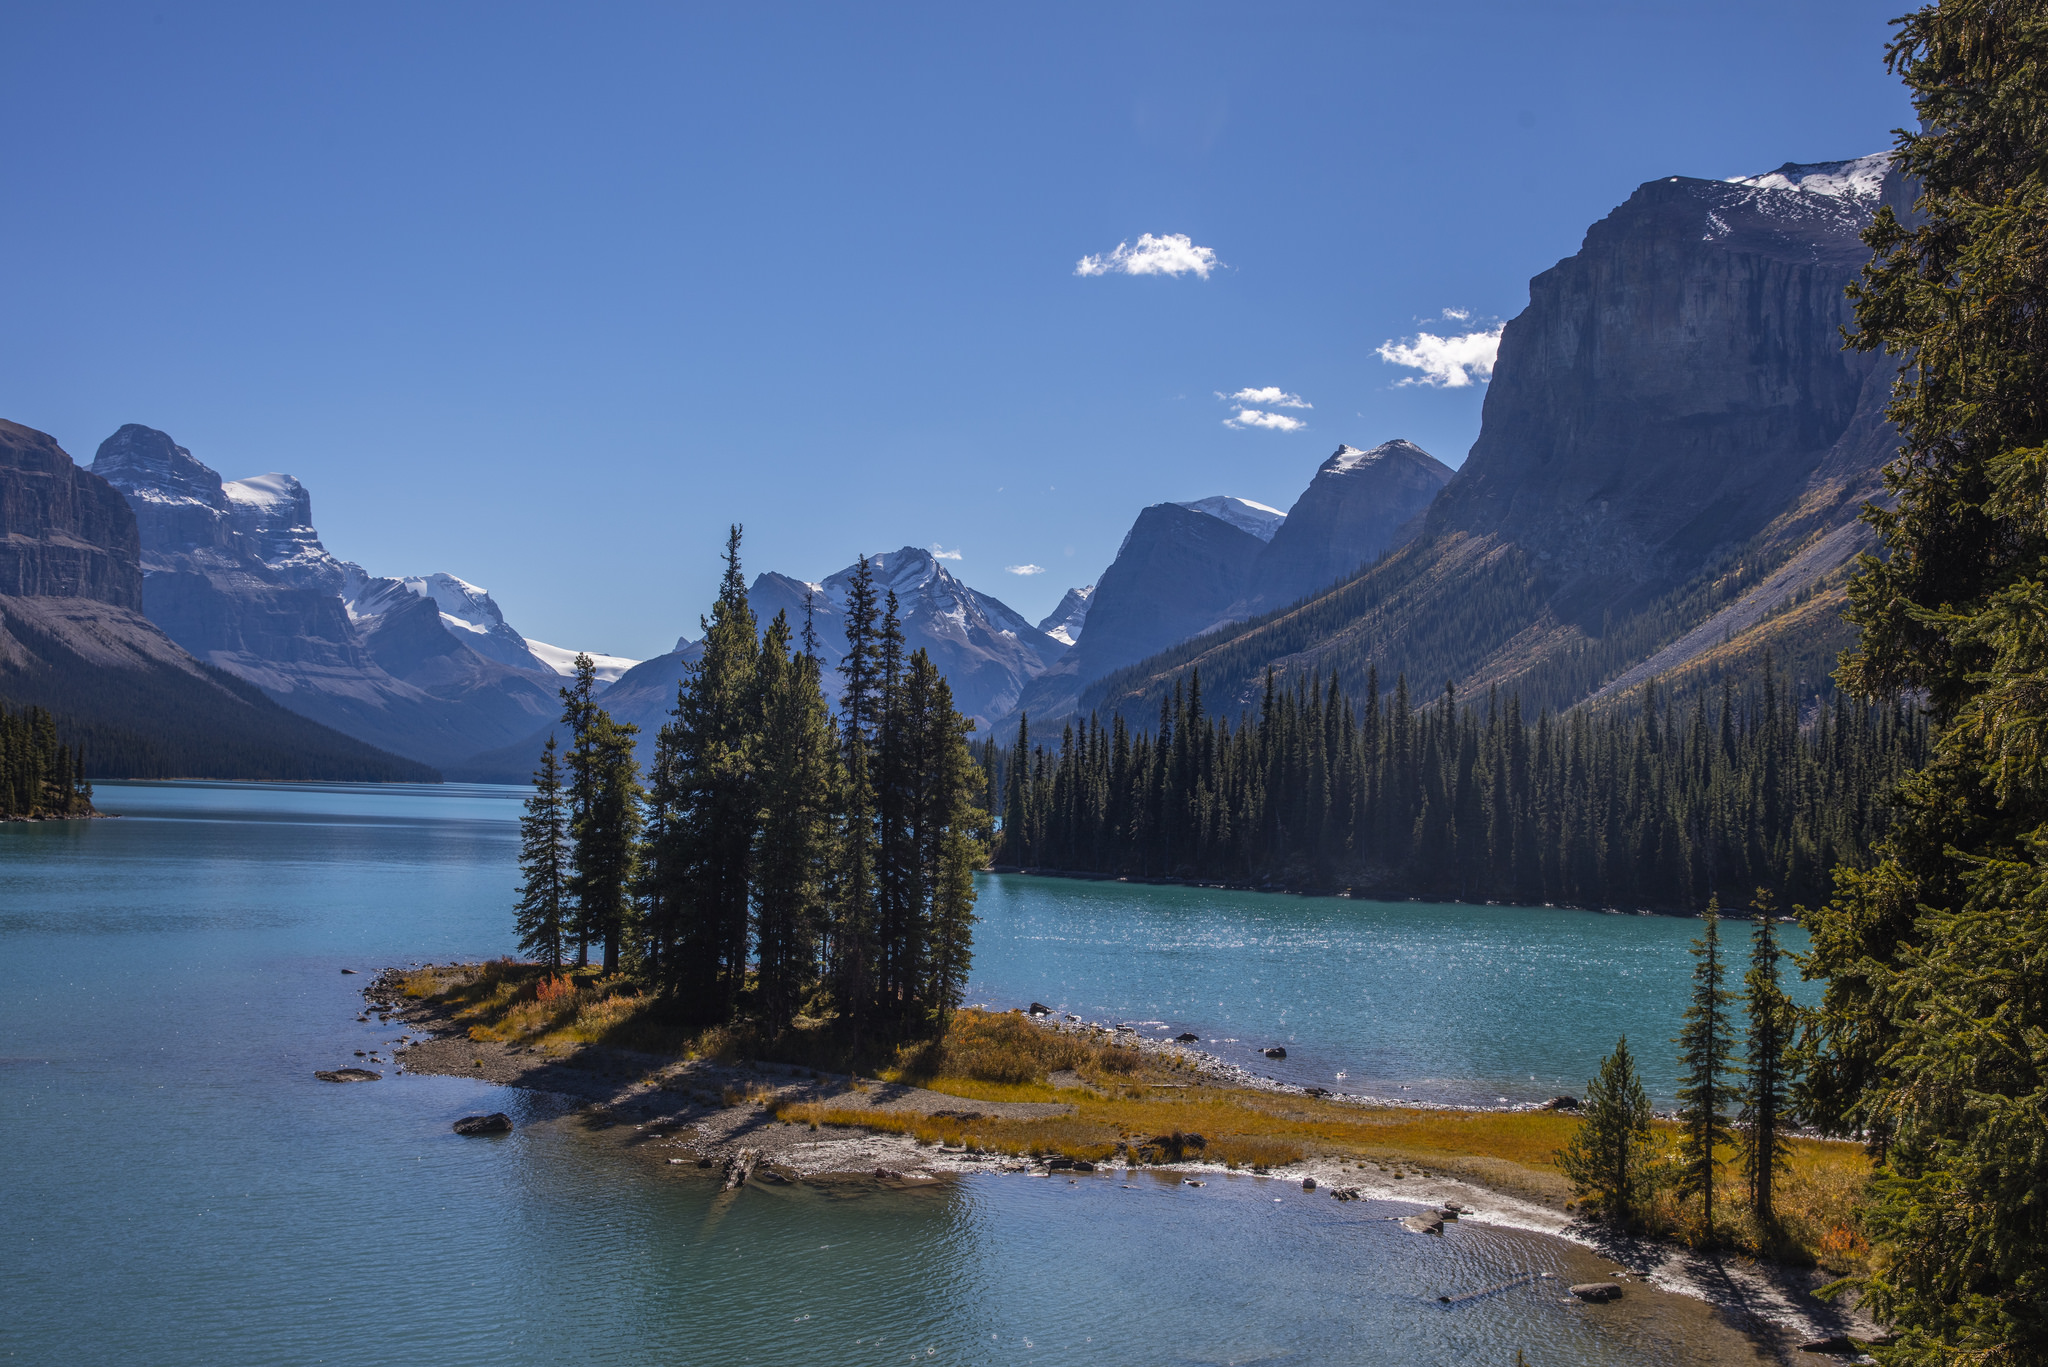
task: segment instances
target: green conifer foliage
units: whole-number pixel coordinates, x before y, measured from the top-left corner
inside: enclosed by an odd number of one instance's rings
[[[675,918],[675,946],[664,958],[665,987],[686,1016],[709,1023],[730,1016],[746,983],[754,851],[761,805],[755,755],[763,716],[756,621],[748,604],[740,560],[741,528],[729,530],[721,585],[705,630],[702,657],[686,669],[668,731],[668,800],[672,807],[671,838],[662,853],[660,896]]]
[[[1903,363],[1889,414],[1902,440],[1885,507],[1868,512],[1887,554],[1864,561],[1851,585],[1851,613],[1862,638],[1843,660],[1842,684],[1867,697],[1922,697],[1939,728],[1935,754],[1902,788],[1901,815],[1872,870],[1845,875],[1829,904],[1807,917],[1814,941],[1803,971],[1827,982],[1821,1013],[1805,1044],[1813,1065],[1797,1099],[1821,1125],[1866,1135],[1881,1163],[1866,1227],[1874,1243],[1867,1304],[1901,1329],[1891,1363],[2048,1363],[2048,954],[2048,487],[2048,3],[1944,0],[1901,18],[1887,56],[1915,100],[1918,130],[1901,132],[1893,164],[1916,199],[1909,215],[1882,209],[1866,238],[1876,253],[1856,294],[1857,347],[1888,352]]]
[[[1824,898],[1834,864],[1863,862],[1891,816],[1883,796],[1925,753],[1926,727],[1909,709],[1835,706],[1802,730],[1798,707],[1769,668],[1750,690],[1726,692],[1717,720],[1699,700],[1681,714],[1657,690],[1645,689],[1636,713],[1525,720],[1518,698],[1490,693],[1481,706],[1466,706],[1447,688],[1440,704],[1415,712],[1400,678],[1387,705],[1372,674],[1359,706],[1332,680],[1269,681],[1257,709],[1235,719],[1212,713],[1198,675],[1166,700],[1154,731],[1133,736],[1120,719],[1076,718],[1054,738],[1019,719],[1016,745],[996,758],[1003,825],[994,862],[1006,866],[1446,898],[1698,910],[1717,889],[1770,885],[1784,897]]]
[[[636,726],[617,722],[600,708],[594,728],[595,782],[592,807],[575,847],[580,912],[591,934],[604,940],[603,968],[606,974],[619,972],[627,946],[635,940],[634,908],[630,895],[634,880],[642,815],[635,744]]]
[[[0,818],[43,818],[87,815],[93,812],[91,784],[86,780],[83,750],[60,742],[55,720],[46,710],[33,705],[14,713],[0,703]]]
[[[1776,1181],[1790,1154],[1783,1134],[1794,1067],[1793,1049],[1800,1012],[1783,990],[1780,978],[1781,953],[1775,923],[1776,903],[1767,888],[1755,894],[1750,965],[1743,982],[1746,1029],[1741,1106],[1737,1121],[1744,1181],[1759,1240],[1767,1247],[1775,1241],[1777,1229],[1774,1198]]]
[[[1650,1103],[1624,1036],[1602,1064],[1598,1077],[1588,1083],[1583,1120],[1559,1156],[1559,1163],[1579,1199],[1594,1206],[1608,1220],[1625,1228],[1634,1224],[1649,1197],[1651,1166],[1655,1154]]]
[[[762,638],[757,677],[762,698],[761,735],[756,749],[760,810],[753,860],[758,1015],[772,1033],[786,1028],[802,1004],[802,996],[816,977],[834,842],[833,822],[840,784],[838,747],[813,645],[791,654],[788,622],[780,613]]]
[[[571,835],[579,841],[593,804],[597,779],[593,729],[598,710],[595,701],[595,661],[586,653],[579,652],[573,662],[572,684],[558,691],[564,705],[562,724],[570,729],[570,744],[564,760],[567,773],[565,791]],[[580,967],[588,963],[588,951],[593,932],[584,915],[580,874],[572,873],[571,888],[576,897],[578,910],[573,922],[577,946],[576,964]]]
[[[522,951],[535,956],[553,970],[559,970],[564,957],[568,912],[569,849],[567,811],[554,737],[550,736],[543,749],[541,763],[534,776],[534,794],[525,801],[521,827],[521,868],[523,879],[517,910],[517,927]]]
[[[1740,1074],[1733,1061],[1734,1033],[1729,1009],[1734,996],[1723,987],[1725,969],[1720,955],[1718,902],[1712,902],[1705,914],[1703,934],[1691,944],[1695,962],[1691,999],[1677,1038],[1682,1074],[1677,1094],[1679,1102],[1676,1184],[1680,1197],[1700,1199],[1699,1235],[1708,1245],[1714,1241],[1714,1184],[1722,1162],[1717,1149],[1732,1139],[1725,1110],[1741,1096],[1734,1084]]]

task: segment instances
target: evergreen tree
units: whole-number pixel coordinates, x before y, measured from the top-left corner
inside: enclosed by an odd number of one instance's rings
[[[557,742],[551,734],[544,745],[539,769],[534,774],[535,793],[525,801],[521,827],[520,867],[524,877],[517,909],[517,927],[522,951],[539,956],[550,970],[559,972],[564,955],[566,921],[568,913],[569,848],[567,815],[557,757]]]
[[[814,641],[792,656],[786,618],[779,613],[762,639],[758,674],[762,705],[762,731],[756,752],[761,815],[753,855],[757,958],[757,1011],[771,1033],[785,1028],[798,1011],[805,988],[815,979],[833,846],[834,805],[839,784],[837,747],[828,706],[822,691]]]
[[[839,664],[842,683],[840,730],[843,782],[840,828],[831,891],[831,972],[835,994],[857,1050],[868,1014],[878,893],[877,818],[873,751],[884,701],[875,588],[870,563],[865,555],[859,557],[848,592],[845,626],[847,649]]]
[[[1704,933],[1691,944],[1694,958],[1693,988],[1680,1035],[1673,1041],[1679,1045],[1682,1074],[1677,1094],[1680,1105],[1678,1115],[1677,1188],[1681,1197],[1698,1196],[1701,1202],[1700,1231],[1703,1242],[1714,1240],[1713,1188],[1721,1163],[1717,1148],[1731,1140],[1725,1109],[1740,1097],[1732,1081],[1738,1073],[1733,1063],[1733,1028],[1728,1014],[1733,995],[1723,988],[1724,970],[1720,956],[1718,902],[1711,902],[1704,916]]]
[[[572,684],[558,690],[564,705],[562,724],[570,730],[570,746],[565,756],[567,775],[565,794],[571,834],[579,839],[595,799],[596,761],[592,730],[599,710],[595,703],[595,662],[587,653],[579,652],[573,662]],[[593,934],[583,915],[580,885],[572,877],[572,889],[577,892],[578,911],[574,921],[577,946],[576,963],[578,967],[588,964],[588,950]]]
[[[1650,1166],[1654,1153],[1651,1107],[1624,1035],[1601,1065],[1599,1076],[1588,1083],[1584,1117],[1558,1160],[1578,1199],[1595,1205],[1604,1218],[1625,1227],[1633,1223],[1648,1199]]]
[[[1782,1131],[1788,1105],[1797,1010],[1780,985],[1780,949],[1774,924],[1775,902],[1767,888],[1755,894],[1750,967],[1745,975],[1743,998],[1747,1023],[1741,1106],[1737,1120],[1745,1186],[1761,1243],[1774,1243],[1777,1229],[1774,1201],[1775,1182],[1790,1153]]]
[[[1803,970],[1828,984],[1808,1046],[1813,1066],[1798,1099],[1819,1124],[1868,1136],[1880,1164],[1865,1226],[1874,1244],[1866,1304],[1901,1330],[1888,1362],[2048,1363],[2048,1066],[2048,724],[2048,519],[2042,515],[2048,443],[2048,5],[2040,1],[1942,0],[1900,19],[1887,57],[1914,97],[1918,131],[1901,132],[1893,165],[1917,196],[1910,216],[1882,209],[1866,238],[1876,253],[1856,293],[1857,345],[1902,361],[1889,416],[1901,439],[1884,507],[1867,512],[1887,554],[1863,559],[1851,584],[1851,617],[1862,632],[1839,677],[1861,696],[1923,698],[1940,736],[1932,760],[1902,788],[1902,813],[1874,869],[1845,873],[1830,904],[1808,917],[1814,944]]]
[[[642,815],[634,740],[638,727],[616,722],[605,710],[598,709],[589,730],[591,781],[590,805],[579,825],[572,831],[579,932],[587,939],[600,939],[604,946],[602,966],[607,975],[619,972],[626,944],[633,933],[631,898]]]
[[[673,908],[675,949],[667,956],[663,986],[685,1016],[706,1023],[728,1019],[746,985],[752,864],[759,824],[760,796],[755,764],[762,704],[758,675],[759,647],[740,562],[741,527],[730,528],[719,592],[704,628],[703,654],[686,669],[667,731],[670,800],[674,805],[673,834],[663,855],[660,896]]]

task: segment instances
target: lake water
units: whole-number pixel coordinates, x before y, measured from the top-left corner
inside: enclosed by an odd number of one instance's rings
[[[36,1363],[1232,1363],[1511,1364],[1677,1364],[1750,1360],[1748,1349],[1704,1307],[1643,1291],[1599,1310],[1560,1303],[1556,1282],[1529,1282],[1447,1309],[1437,1302],[1548,1270],[1572,1280],[1610,1266],[1557,1241],[1465,1224],[1424,1239],[1384,1220],[1404,1207],[1337,1203],[1250,1176],[1192,1189],[1151,1180],[974,1177],[907,1194],[853,1182],[719,1194],[695,1172],[656,1164],[535,1099],[467,1079],[404,1076],[342,1089],[311,1079],[393,1032],[354,1021],[362,969],[507,951],[520,793],[504,788],[107,783],[98,800],[123,820],[0,826],[0,1245],[8,1249],[0,1359]],[[1349,1089],[1478,1098],[1576,1087],[1620,1029],[1640,1045],[1663,1092],[1692,923],[1563,912],[1352,902],[1004,878],[985,880],[973,994],[1005,1007],[1035,998],[1086,1015],[1197,1030],[1226,1053],[1284,1040],[1290,1070]],[[506,1140],[460,1140],[448,1122],[476,1109],[508,1109],[523,1124]]]

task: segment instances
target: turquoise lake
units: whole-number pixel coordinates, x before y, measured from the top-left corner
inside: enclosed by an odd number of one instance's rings
[[[0,826],[0,1137],[7,1179],[0,1238],[9,1252],[0,1359],[38,1363],[1489,1363],[1684,1364],[1751,1360],[1743,1341],[1702,1306],[1647,1292],[1596,1312],[1559,1302],[1555,1283],[1524,1283],[1448,1310],[1437,1302],[1541,1272],[1594,1276],[1610,1265],[1559,1241],[1470,1224],[1424,1239],[1387,1222],[1397,1204],[1338,1204],[1251,1176],[1189,1188],[1102,1176],[1071,1184],[988,1174],[907,1193],[847,1181],[720,1195],[694,1173],[656,1167],[540,1099],[457,1078],[398,1076],[336,1089],[311,1078],[392,1031],[354,1021],[362,969],[507,952],[520,792],[505,787],[174,784],[102,785],[98,803],[122,820]],[[970,999],[1008,1008],[1031,1001],[1161,1034],[1193,1030],[1223,1057],[1292,1080],[1381,1095],[1486,1103],[1574,1091],[1626,1030],[1663,1105],[1696,921],[1553,910],[1352,901],[996,876],[983,880]],[[502,1142],[458,1139],[448,1122],[476,1109],[508,1109],[521,1127]],[[1747,926],[1728,924],[1730,951],[1743,950]]]

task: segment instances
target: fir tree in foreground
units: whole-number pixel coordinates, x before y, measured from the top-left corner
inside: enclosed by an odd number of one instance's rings
[[[1750,966],[1744,978],[1743,1000],[1747,1025],[1740,1110],[1737,1125],[1744,1183],[1761,1248],[1776,1244],[1778,1232],[1774,1199],[1776,1180],[1785,1167],[1790,1150],[1783,1134],[1793,1070],[1792,1053],[1799,1013],[1780,983],[1780,949],[1774,922],[1775,904],[1768,890],[1759,889],[1755,895]]]
[[[1624,1036],[1602,1064],[1597,1078],[1588,1083],[1584,1118],[1558,1159],[1578,1198],[1595,1206],[1604,1218],[1625,1228],[1635,1223],[1649,1196],[1650,1166],[1655,1154],[1650,1103]]]
[[[1866,236],[1876,254],[1855,294],[1858,347],[1885,352],[1903,364],[1888,414],[1901,439],[1884,506],[1865,513],[1885,545],[1851,580],[1851,618],[1862,630],[1838,677],[1863,697],[1914,696],[1938,723],[1936,754],[1902,789],[1902,813],[1872,870],[1843,876],[1837,896],[1807,919],[1814,942],[1804,970],[1828,983],[1809,1046],[1813,1067],[1799,1097],[1819,1124],[1868,1137],[1880,1165],[1864,1227],[1873,1245],[1865,1304],[1901,1330],[1887,1363],[2048,1364],[2048,630],[2048,150],[2048,2],[1945,0],[1901,18],[1887,56],[1914,98],[1916,130],[1899,133],[1893,166],[1916,201],[1909,217],[1884,207]]]
[[[557,743],[551,734],[543,749],[541,763],[534,776],[534,794],[526,800],[521,825],[521,867],[523,882],[516,913],[521,951],[536,956],[552,970],[560,971],[564,955],[565,928],[568,912],[569,845],[567,815],[557,757]]]
[[[1702,1243],[1714,1241],[1714,1189],[1721,1162],[1717,1149],[1732,1139],[1725,1111],[1740,1095],[1734,1086],[1733,1029],[1729,1014],[1732,996],[1723,986],[1725,973],[1720,954],[1718,901],[1709,903],[1702,935],[1693,941],[1691,951],[1695,960],[1691,997],[1680,1034],[1674,1041],[1679,1047],[1682,1072],[1677,1095],[1679,1101],[1676,1185],[1681,1198],[1700,1198],[1699,1232]]]

